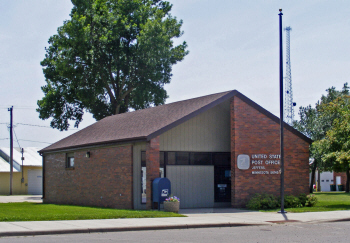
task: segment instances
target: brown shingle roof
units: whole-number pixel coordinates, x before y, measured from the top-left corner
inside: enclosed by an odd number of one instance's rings
[[[163,132],[220,103],[228,98],[233,96],[236,91],[227,91],[229,92],[224,92],[191,99],[168,104],[136,111],[109,116],[61,140],[43,149],[38,152],[45,152],[77,147],[111,143],[132,140],[146,140],[156,136]]]
[[[147,141],[182,123],[203,112],[234,96],[236,96],[268,117],[279,124],[279,118],[275,116],[242,94],[234,90],[177,102],[141,110],[110,116],[103,119],[65,138],[39,151],[40,153],[45,152],[55,151],[95,145],[132,141]],[[285,123],[284,127],[309,143],[312,143],[312,140]]]

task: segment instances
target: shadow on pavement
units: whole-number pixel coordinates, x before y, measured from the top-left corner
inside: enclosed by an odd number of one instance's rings
[[[181,214],[198,214],[215,213],[238,213],[255,212],[246,209],[228,208],[201,208],[197,209],[180,209],[179,212]]]

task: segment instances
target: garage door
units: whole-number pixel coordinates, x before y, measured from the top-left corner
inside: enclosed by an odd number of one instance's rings
[[[42,195],[42,171],[40,170],[28,170],[28,194],[33,195]]]
[[[180,197],[180,208],[195,208],[214,207],[214,166],[185,166],[177,165],[171,166],[167,165],[166,168],[166,177],[170,180],[171,184],[171,190],[173,195]]]
[[[323,172],[320,174],[320,178],[321,182],[320,181],[321,187],[321,191],[325,192],[330,191],[330,186],[331,184],[335,184],[333,180],[333,172]]]

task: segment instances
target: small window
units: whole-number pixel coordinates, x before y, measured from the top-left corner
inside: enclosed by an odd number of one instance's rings
[[[196,153],[190,153],[190,164],[195,165],[210,165],[212,164],[211,157],[211,153],[194,152]]]
[[[176,152],[176,164],[179,165],[188,165],[189,163],[189,152]]]
[[[175,154],[176,156],[175,152],[168,152],[167,155],[167,164],[170,165],[175,165],[176,163],[176,158]]]
[[[66,168],[74,168],[74,153],[68,153],[67,156],[66,164]]]
[[[164,168],[165,157],[165,153],[164,152],[160,152],[160,160],[159,158],[160,163],[160,167],[163,167]]]
[[[225,165],[230,166],[231,164],[231,154],[226,152],[221,152],[223,153],[213,153],[213,164],[216,165]]]

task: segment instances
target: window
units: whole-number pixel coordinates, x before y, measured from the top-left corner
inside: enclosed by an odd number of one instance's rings
[[[141,203],[144,204],[146,203],[146,152],[142,151],[141,154]]]
[[[188,165],[189,163],[189,152],[176,152],[176,164],[179,165]]]
[[[211,153],[197,152],[192,152],[194,153],[190,153],[190,164],[193,165],[211,165],[212,163]]]
[[[146,203],[147,194],[146,193],[146,181],[147,177],[146,164],[146,153],[145,151],[141,151],[141,203],[144,204]],[[160,152],[159,158],[160,166],[159,173],[159,177],[164,177],[164,166],[165,154],[164,152]]]
[[[221,165],[230,166],[231,164],[231,154],[226,152],[222,152],[220,153],[213,153],[213,164],[216,165]]]
[[[167,164],[170,165],[175,165],[176,163],[176,153],[174,152],[167,152]]]
[[[74,153],[68,153],[67,155],[66,164],[66,168],[74,168]]]

